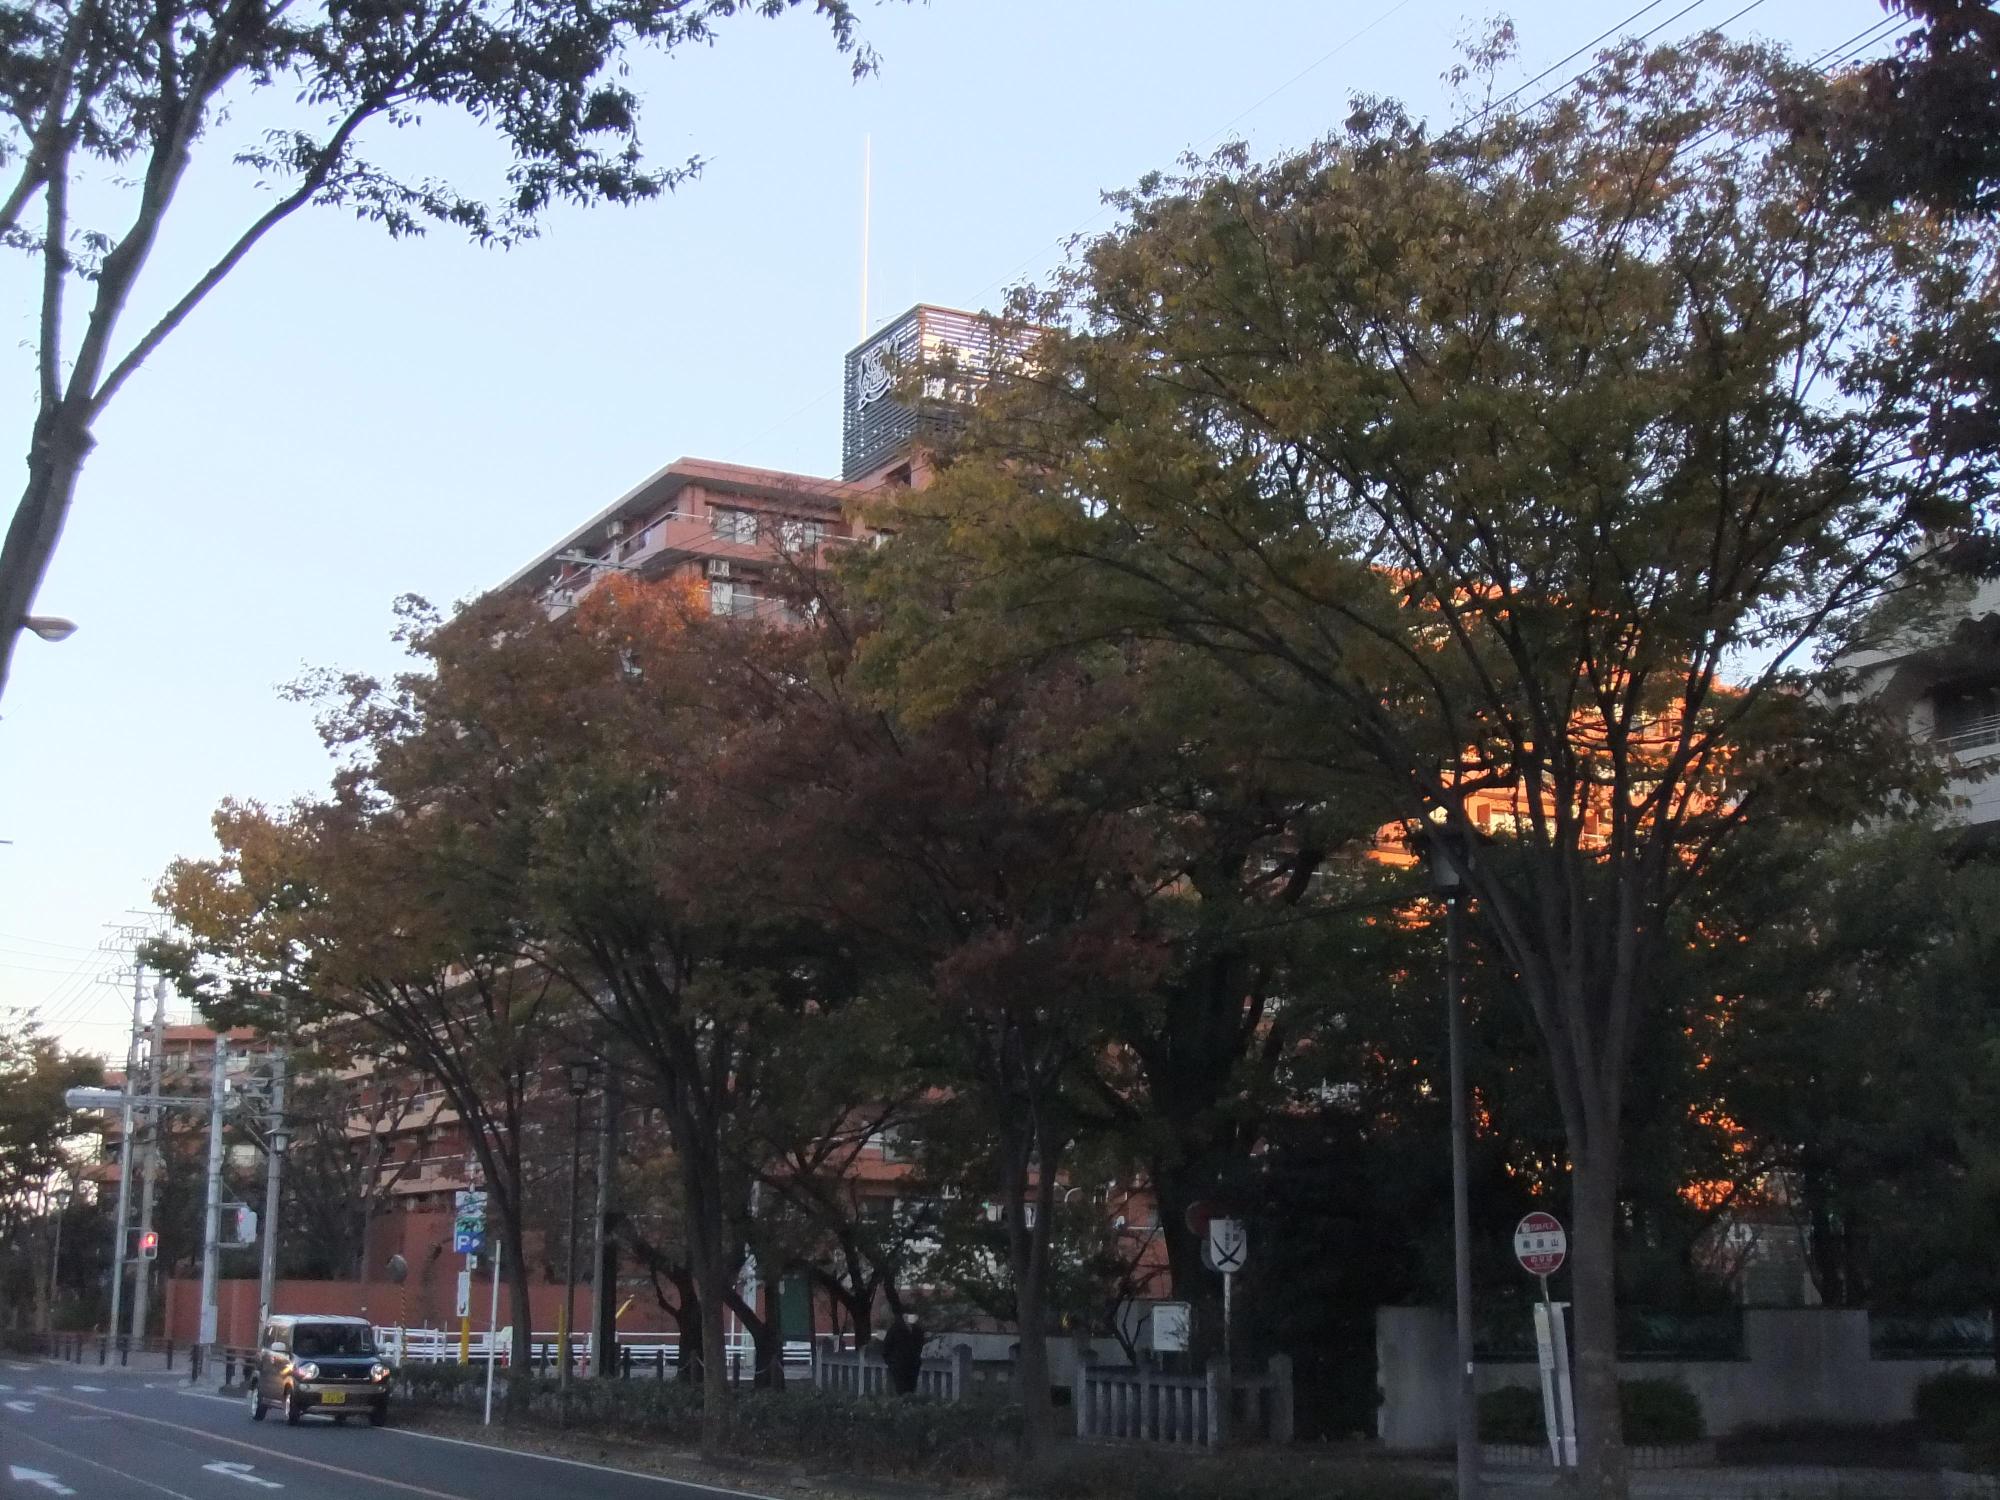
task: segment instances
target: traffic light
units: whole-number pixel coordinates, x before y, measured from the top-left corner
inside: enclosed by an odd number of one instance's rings
[[[151,1260],[157,1257],[159,1245],[159,1232],[149,1230],[139,1235],[138,1248],[138,1259]]]

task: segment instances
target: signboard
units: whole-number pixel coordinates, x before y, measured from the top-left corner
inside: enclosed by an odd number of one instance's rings
[[[1211,1219],[1208,1228],[1208,1242],[1209,1258],[1215,1269],[1225,1275],[1235,1275],[1246,1267],[1248,1248],[1247,1230],[1241,1220],[1227,1218]]]
[[[1191,1306],[1184,1302],[1164,1302],[1154,1305],[1151,1314],[1151,1346],[1157,1353],[1185,1353],[1189,1347],[1191,1331]]]
[[[456,1315],[463,1319],[469,1315],[471,1300],[472,1278],[471,1269],[469,1267],[458,1270],[457,1278]]]
[[[258,1233],[259,1219],[255,1210],[246,1204],[226,1205],[225,1227],[226,1235],[225,1244],[233,1246],[245,1246],[255,1243]]]
[[[476,1255],[484,1249],[486,1194],[483,1190],[468,1189],[458,1191],[455,1196],[453,1246],[454,1253]]]
[[[1528,1214],[1518,1224],[1514,1234],[1514,1251],[1518,1262],[1528,1273],[1544,1278],[1550,1276],[1565,1263],[1567,1248],[1566,1233],[1563,1226],[1553,1215],[1537,1211]]]

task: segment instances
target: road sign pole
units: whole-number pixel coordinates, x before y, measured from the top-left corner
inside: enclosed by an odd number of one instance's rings
[[[1223,1322],[1224,1348],[1225,1364],[1233,1375],[1233,1291],[1234,1273],[1225,1271],[1224,1275]]]
[[[489,1311],[489,1329],[485,1391],[484,1425],[490,1426],[491,1420],[494,1382],[494,1369],[497,1351],[497,1308],[501,1271],[503,1240],[496,1239],[493,1246]]]
[[[469,1253],[465,1259],[465,1266],[461,1275],[457,1308],[460,1318],[460,1331],[458,1363],[462,1368],[469,1363],[470,1317],[470,1293],[472,1273],[477,1263],[477,1256]]]
[[[1565,1312],[1567,1304],[1551,1301],[1548,1308],[1554,1354],[1564,1465],[1573,1469],[1577,1463],[1576,1427]]]

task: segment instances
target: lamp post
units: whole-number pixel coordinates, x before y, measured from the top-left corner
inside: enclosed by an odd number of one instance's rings
[[[1462,911],[1471,859],[1471,840],[1464,829],[1449,826],[1430,831],[1424,850],[1434,888],[1446,908],[1446,1000],[1448,1012],[1448,1072],[1450,1095],[1454,1289],[1457,1374],[1456,1435],[1456,1493],[1459,1500],[1475,1500],[1479,1493],[1479,1450],[1474,1364],[1469,1187],[1469,1113],[1464,1060],[1465,1032],[1462,992]]]
[[[566,1066],[568,1090],[573,1101],[572,1157],[570,1172],[565,1301],[562,1309],[559,1342],[561,1364],[559,1372],[559,1394],[565,1417],[572,1380],[571,1363],[571,1331],[576,1278],[583,1099],[590,1086],[594,1065],[589,1059],[572,1059]]]

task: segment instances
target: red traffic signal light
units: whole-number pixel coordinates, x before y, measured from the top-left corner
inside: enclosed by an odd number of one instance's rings
[[[138,1255],[140,1259],[149,1260],[156,1258],[159,1245],[159,1232],[149,1230],[140,1235],[138,1243]]]

